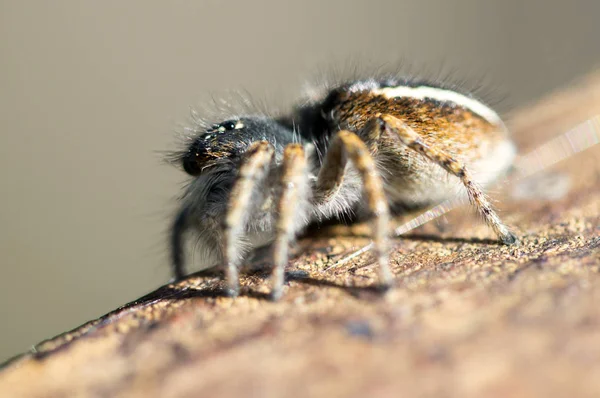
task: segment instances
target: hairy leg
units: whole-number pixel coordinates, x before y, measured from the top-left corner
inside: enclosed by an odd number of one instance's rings
[[[226,282],[231,296],[237,296],[239,292],[239,273],[238,269],[240,258],[239,237],[243,231],[244,227],[249,216],[250,206],[252,202],[251,197],[257,187],[267,174],[273,157],[274,149],[267,141],[260,141],[252,144],[244,155],[237,178],[230,193],[224,228],[224,251]]]
[[[389,207],[384,193],[383,184],[375,163],[365,143],[355,134],[349,131],[341,131],[336,134],[328,148],[325,160],[318,175],[315,202],[326,202],[334,196],[343,183],[347,160],[350,159],[362,179],[364,195],[372,218],[372,231],[375,254],[380,268],[380,280],[383,286],[391,286],[392,276],[389,268],[388,257]]]
[[[187,207],[183,207],[179,211],[172,225],[170,237],[171,261],[174,280],[179,280],[185,276],[184,259],[184,235],[187,229],[187,220],[189,211]]]
[[[284,149],[281,181],[281,192],[277,200],[277,205],[278,219],[276,225],[276,236],[273,248],[274,269],[272,277],[272,298],[277,301],[281,296],[283,291],[285,268],[288,262],[290,242],[294,239],[296,231],[296,218],[298,217],[300,209],[300,202],[305,199],[308,192],[307,187],[308,180],[305,153],[301,144],[290,144]]]
[[[518,242],[517,238],[501,220],[493,208],[491,204],[481,188],[473,180],[464,164],[445,152],[440,150],[434,146],[430,146],[424,143],[419,135],[402,121],[394,116],[388,115],[382,115],[380,118],[380,129],[384,131],[407,147],[419,153],[437,164],[449,173],[458,177],[466,188],[470,200],[487,224],[492,228],[499,238],[505,244],[513,244]]]

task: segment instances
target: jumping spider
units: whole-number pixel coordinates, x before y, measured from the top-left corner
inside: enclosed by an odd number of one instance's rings
[[[291,115],[279,119],[260,116],[237,117],[214,125],[192,138],[187,148],[176,156],[178,162],[193,178],[181,199],[181,205],[171,228],[171,248],[173,272],[176,278],[184,277],[184,237],[187,230],[195,233],[203,267],[224,265],[229,293],[234,296],[239,292],[238,267],[251,250],[273,242],[272,296],[277,300],[282,294],[289,245],[298,233],[310,223],[334,218],[344,213],[365,213],[372,218],[372,235],[382,286],[390,286],[393,278],[388,265],[388,225],[391,211],[408,206],[422,206],[441,201],[456,194],[457,181],[462,182],[472,204],[504,244],[513,244],[518,240],[497,215],[481,188],[499,177],[512,164],[516,151],[498,114],[478,100],[450,89],[428,83],[397,79],[371,79],[336,85],[321,97],[308,101],[295,109]]]

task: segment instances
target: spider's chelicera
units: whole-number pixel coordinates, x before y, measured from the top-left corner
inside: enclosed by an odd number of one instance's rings
[[[176,156],[184,170],[193,177],[181,199],[180,207],[172,226],[171,241],[172,266],[176,278],[185,276],[184,249],[187,233],[194,234],[201,267],[224,266],[230,295],[238,295],[238,267],[252,249],[273,243],[273,298],[281,297],[290,243],[308,224],[346,214],[359,214],[371,217],[374,250],[379,266],[381,284],[388,287],[394,279],[388,265],[388,227],[390,212],[400,208],[430,205],[455,195],[459,186],[466,191],[473,205],[503,243],[513,244],[518,240],[499,218],[480,187],[492,182],[508,169],[515,157],[515,149],[499,116],[489,107],[468,95],[433,85],[388,79],[357,81],[333,87],[321,98],[302,104],[288,116],[278,119],[260,116],[239,117],[216,124],[195,136],[189,146]],[[449,173],[457,178],[446,178]]]

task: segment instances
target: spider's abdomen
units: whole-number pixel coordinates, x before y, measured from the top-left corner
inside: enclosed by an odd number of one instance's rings
[[[418,83],[398,84],[394,81],[382,82],[367,80],[342,86],[330,92],[329,96],[320,104],[320,114],[327,126],[328,136],[343,129],[358,133],[368,144],[373,138],[365,128],[370,120],[385,115],[390,115],[400,120],[416,133],[424,144],[447,154],[466,165],[478,183],[486,185],[496,179],[512,164],[516,150],[500,117],[495,111],[480,101],[467,95],[449,89]],[[446,171],[420,154],[386,137],[379,137],[377,151],[372,154],[376,159],[386,184],[386,190],[391,202],[402,205],[423,205],[442,200],[456,193],[460,186],[457,179],[449,178]]]
[[[425,85],[411,85],[389,86],[373,81],[366,81],[353,84],[337,90],[334,94],[335,99],[329,101],[328,108],[323,114],[327,115],[328,124],[359,133],[370,119],[386,114],[399,118],[421,136],[426,143],[434,143],[442,149],[454,155],[477,156],[477,150],[489,142],[506,139],[507,131],[498,114],[486,105],[478,100],[452,90]]]

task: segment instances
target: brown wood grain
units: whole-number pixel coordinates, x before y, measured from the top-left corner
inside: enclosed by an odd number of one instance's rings
[[[58,337],[40,343],[35,349],[5,364],[0,373],[0,397],[126,396],[131,397],[263,396],[270,397],[321,396],[338,397],[461,396],[475,397],[600,396],[600,144],[528,180],[492,190],[505,220],[517,230],[523,241],[518,248],[495,244],[492,232],[467,208],[454,210],[440,221],[430,223],[395,241],[390,263],[396,278],[395,286],[385,297],[369,287],[378,280],[368,253],[340,267],[330,268],[344,253],[368,243],[364,226],[330,228],[312,233],[298,244],[298,255],[288,268],[290,282],[281,301],[274,303],[265,298],[269,288],[268,272],[259,270],[242,276],[242,295],[237,300],[222,296],[224,285],[216,275],[198,275],[176,285],[163,286],[151,294]],[[509,122],[516,140],[522,149],[531,149],[600,112],[600,75],[594,75],[513,114]]]

